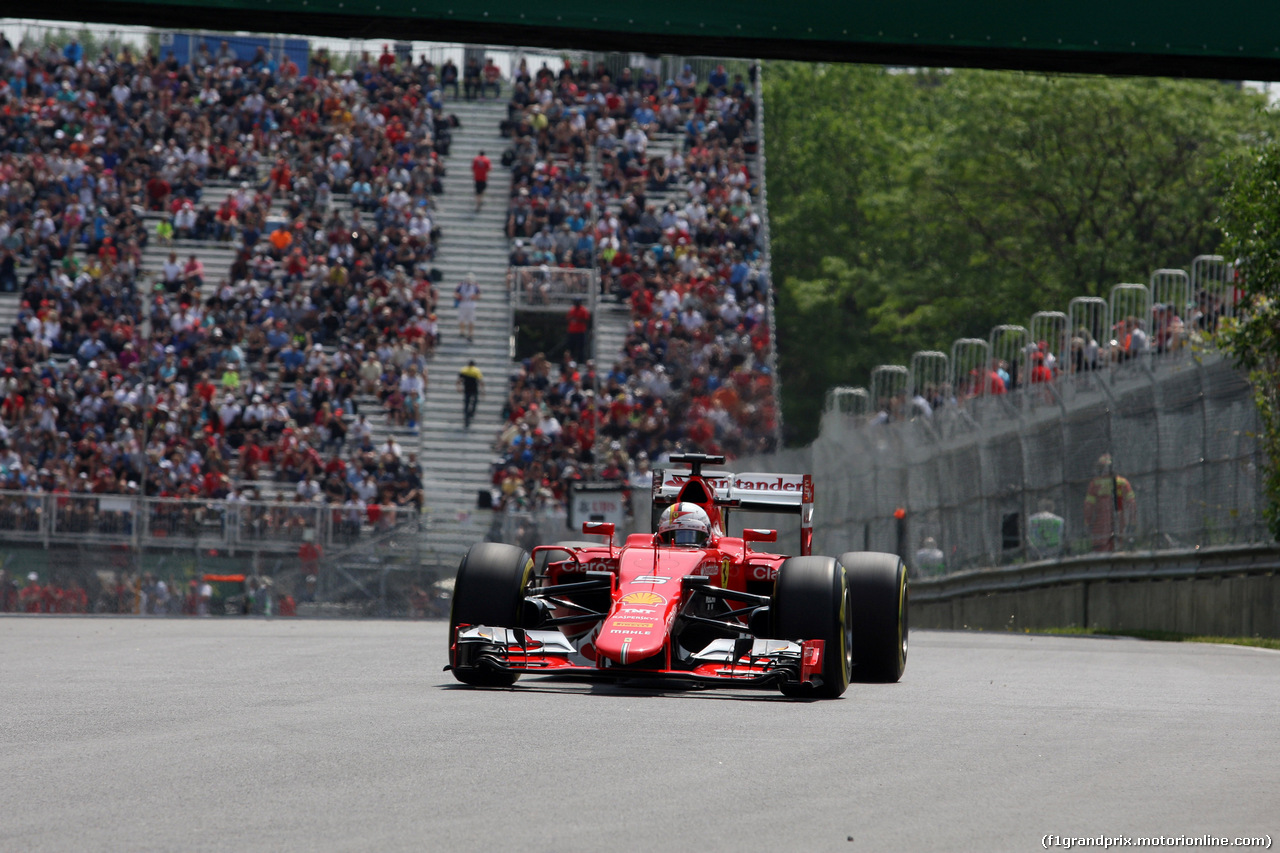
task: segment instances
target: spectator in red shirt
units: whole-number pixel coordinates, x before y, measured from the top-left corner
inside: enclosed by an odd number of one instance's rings
[[[378,62],[379,70],[385,75],[394,65],[396,60],[394,55],[390,50],[388,44],[384,44],[382,53],[379,57]]]
[[[1031,372],[1030,379],[1031,383],[1041,383],[1053,381],[1053,375],[1051,370],[1046,366],[1043,354],[1039,352],[1032,353],[1033,366]]]
[[[575,298],[567,316],[568,321],[567,334],[567,348],[572,358],[581,364],[586,361],[586,346],[587,336],[590,320],[590,311],[584,306],[582,298]]]
[[[475,186],[476,197],[475,210],[479,212],[483,203],[483,198],[487,185],[487,178],[492,165],[490,160],[482,149],[473,160],[471,165]]]
[[[487,90],[492,86],[494,99],[500,97],[501,91],[501,71],[491,57],[487,57],[482,72],[481,98],[487,97]]]
[[[170,183],[157,173],[147,180],[145,187],[148,203],[148,210],[162,211],[167,209],[167,205],[172,189]]]

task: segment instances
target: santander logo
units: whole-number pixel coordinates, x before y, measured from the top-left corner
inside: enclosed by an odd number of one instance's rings
[[[710,486],[722,497],[727,496],[729,490],[753,491],[777,494],[799,494],[803,491],[804,475],[745,474],[720,477],[704,477],[705,482]],[[662,491],[677,490],[689,481],[689,475],[667,473],[662,484]]]

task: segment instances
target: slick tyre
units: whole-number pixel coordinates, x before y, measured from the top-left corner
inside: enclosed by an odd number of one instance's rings
[[[457,627],[462,624],[510,628],[520,626],[525,594],[532,576],[533,564],[527,552],[520,548],[502,543],[481,543],[471,547],[459,566],[452,599],[449,632],[452,672],[459,681],[469,685],[498,687],[512,685],[519,678],[517,673],[500,672],[481,667],[458,668],[451,654]]]
[[[770,607],[772,638],[796,641],[809,640],[825,640],[821,677],[823,683],[816,687],[797,684],[783,684],[781,690],[784,695],[799,698],[838,698],[848,687],[852,665],[850,654],[852,640],[849,591],[844,569],[831,557],[806,556],[788,558],[779,568]]]
[[[893,683],[900,679],[905,669],[909,635],[909,587],[905,565],[897,555],[871,552],[848,552],[837,558],[847,575],[852,605],[852,680],[860,682]]]

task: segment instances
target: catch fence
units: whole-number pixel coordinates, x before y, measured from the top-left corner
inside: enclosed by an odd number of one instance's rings
[[[827,553],[863,549],[901,552],[921,575],[1102,551],[1152,551],[1267,542],[1272,540],[1263,516],[1262,471],[1265,461],[1257,439],[1260,423],[1247,377],[1213,348],[1214,333],[1242,310],[1235,267],[1219,255],[1200,255],[1185,269],[1157,269],[1146,283],[1119,283],[1107,295],[1074,297],[1064,311],[1037,311],[1026,324],[996,325],[986,338],[958,338],[948,352],[917,352],[907,366],[879,365],[870,374],[870,390],[833,388],[810,463],[820,488],[814,536]]]
[[[69,588],[73,583],[88,591],[90,609],[118,612],[116,603],[103,605],[118,585],[128,586],[148,574],[178,589],[211,575],[261,583],[304,604],[338,606],[343,613],[389,614],[410,612],[413,587],[427,588],[444,573],[439,560],[433,562],[434,518],[411,507],[278,501],[195,500],[115,494],[0,491],[0,566],[10,577],[26,579],[33,572],[39,581]]]
[[[824,554],[851,549],[900,550],[919,573],[932,574],[1100,551],[1148,551],[1269,541],[1261,482],[1263,456],[1256,438],[1260,424],[1247,378],[1219,354],[1187,350],[1172,357],[1121,362],[1107,370],[1071,372],[1054,382],[1028,384],[1009,394],[976,396],[960,405],[942,406],[897,419],[872,421],[829,410],[811,453],[818,489],[816,536]]]

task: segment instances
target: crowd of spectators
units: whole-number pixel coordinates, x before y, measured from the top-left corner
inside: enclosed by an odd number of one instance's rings
[[[23,582],[6,570],[0,569],[0,613],[61,614],[101,613],[152,616],[207,616],[220,614],[296,616],[296,600],[289,592],[276,589],[271,578],[256,576],[227,578],[208,575],[183,581],[171,575],[167,580],[151,572],[113,571],[106,580],[96,574],[91,579],[92,592],[77,578],[58,579],[52,576],[44,580],[35,572],[28,573]]]
[[[331,502],[357,513],[375,505],[422,507],[422,471],[394,441],[374,443],[361,404],[380,406],[390,424],[415,428],[427,398],[429,361],[439,334],[432,262],[439,230],[432,216],[452,124],[443,111],[445,90],[483,98],[499,87],[497,69],[415,64],[386,50],[338,72],[323,49],[302,69],[264,53],[239,58],[228,44],[200,45],[188,63],[127,48],[86,57],[78,45],[16,49],[0,41],[0,287],[21,290],[22,311],[0,350],[0,488],[78,493]],[[508,111],[511,263],[598,270],[604,295],[626,302],[634,323],[623,350],[601,370],[579,357],[529,359],[511,381],[496,484],[506,493],[559,499],[569,478],[627,478],[641,461],[681,448],[740,455],[769,451],[776,435],[767,285],[760,272],[754,99],[746,81],[717,67],[703,82],[687,66],[675,79],[566,64],[563,70],[516,71]],[[219,240],[237,251],[229,274],[204,269],[198,256],[174,246],[155,279],[140,270],[144,248],[176,240]],[[217,203],[204,199],[210,180],[236,187]]]
[[[21,312],[0,346],[0,489],[328,502],[360,511],[377,505],[422,508],[422,474],[415,457],[390,440],[376,444],[359,400],[375,400],[390,424],[415,428],[425,403],[429,362],[438,334],[431,263],[439,230],[433,220],[432,194],[441,191],[450,125],[436,68],[392,55],[364,56],[339,74],[323,49],[313,54],[306,70],[258,51],[252,58],[238,57],[230,46],[201,44],[188,64],[128,47],[87,57],[79,44],[16,49],[0,36],[0,289],[21,291]],[[237,251],[229,274],[205,269],[196,255],[174,249],[156,278],[139,270],[148,241],[219,240]],[[209,180],[230,181],[237,188],[215,205],[202,198]],[[341,192],[352,204],[331,204]]]
[[[1050,338],[1031,341],[1003,354],[972,368],[953,383],[941,377],[913,377],[910,400],[905,387],[892,394],[881,393],[871,420],[877,424],[920,416],[928,419],[939,409],[959,406],[970,400],[1022,391],[1037,391],[1046,403],[1054,399],[1045,386],[1068,376],[1086,381],[1091,374],[1128,364],[1139,364],[1145,359],[1174,355],[1185,350],[1190,342],[1200,342],[1215,330],[1225,310],[1223,296],[1203,288],[1183,305],[1173,302],[1152,304],[1149,318],[1130,313],[1116,320],[1109,329],[1096,327],[1103,321],[1081,322],[1073,329],[1061,328],[1056,335],[1057,347]]]
[[[626,480],[676,448],[739,456],[774,450],[778,421],[770,362],[769,285],[760,272],[762,226],[753,156],[757,149],[755,100],[747,82],[718,66],[701,82],[690,65],[665,82],[649,69],[637,75],[627,67],[614,78],[604,64],[574,66],[568,62],[557,72],[544,65],[534,75],[523,63],[516,72],[504,130],[512,142],[503,159],[513,175],[506,227],[512,265],[596,269],[603,297],[624,301],[631,313],[632,328],[620,353],[609,353],[605,370],[562,351],[558,359],[542,354],[526,360],[511,379],[505,425],[495,444],[502,457],[493,482],[503,499],[531,507],[561,501],[572,479]]]

